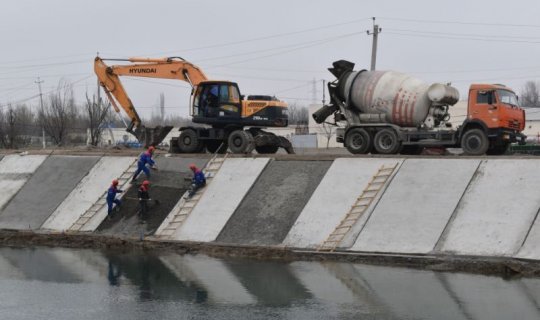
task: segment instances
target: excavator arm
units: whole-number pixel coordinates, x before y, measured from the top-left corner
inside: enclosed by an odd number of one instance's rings
[[[208,79],[201,69],[189,62],[181,58],[174,57],[170,58],[141,58],[119,59],[104,59],[96,57],[94,63],[94,70],[98,78],[99,82],[116,112],[120,112],[120,107],[126,112],[131,121],[127,129],[127,131],[135,135],[139,141],[144,143],[145,146],[159,144],[172,128],[168,126],[164,127],[146,128],[142,125],[141,120],[132,102],[122,84],[119,77],[123,76],[181,80],[189,83],[193,88],[201,82]],[[131,64],[123,65],[115,65],[109,66],[103,61],[120,61],[131,62]]]

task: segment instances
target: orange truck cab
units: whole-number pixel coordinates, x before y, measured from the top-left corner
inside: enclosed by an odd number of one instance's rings
[[[525,136],[521,133],[525,126],[525,112],[519,105],[518,98],[516,94],[509,88],[503,85],[497,84],[472,84],[469,89],[467,118],[459,129],[459,133],[462,147],[466,152],[467,149],[476,150],[472,153],[502,154],[506,151],[510,143],[517,142],[521,144],[525,143]]]

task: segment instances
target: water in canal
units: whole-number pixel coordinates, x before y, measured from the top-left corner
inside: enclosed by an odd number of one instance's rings
[[[409,269],[334,262],[279,262],[242,259],[216,259],[201,255],[130,253],[54,248],[0,248],[0,319],[130,319],[418,319],[540,319],[540,279],[519,279],[507,280],[499,277],[452,273],[442,273]]]

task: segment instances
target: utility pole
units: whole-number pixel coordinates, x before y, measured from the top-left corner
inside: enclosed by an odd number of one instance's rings
[[[323,96],[322,103],[324,107],[325,103],[325,86],[326,82],[323,78],[322,82],[323,86],[322,85],[323,89],[322,87]]]
[[[38,84],[40,100],[40,105],[42,112],[44,111],[43,108],[43,101],[41,83],[45,82],[42,79],[41,81],[39,76],[36,81],[34,82]],[[42,144],[44,150],[46,147],[45,131],[43,125],[42,128]]]
[[[317,80],[314,78],[313,77],[312,84],[312,104],[316,104],[317,96]]]
[[[382,28],[379,28],[375,21],[375,17],[372,18],[373,22],[373,30],[371,31],[368,30],[366,31],[368,35],[373,35],[372,48],[371,67],[371,71],[374,71],[375,69],[376,64],[377,46],[378,34],[382,32]]]

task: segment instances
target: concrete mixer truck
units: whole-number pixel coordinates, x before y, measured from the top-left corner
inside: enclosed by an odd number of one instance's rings
[[[454,129],[450,122],[449,108],[459,100],[459,92],[452,86],[438,83],[429,85],[409,75],[391,71],[354,71],[354,63],[341,60],[333,63],[333,67],[328,69],[337,79],[328,84],[330,103],[317,110],[312,116],[317,123],[324,123],[329,116],[334,115],[333,125],[338,126],[336,133],[338,142],[342,143],[353,154],[377,153],[382,154],[417,154],[425,147],[439,147],[462,148],[466,155],[499,154],[505,153],[510,143],[516,142],[525,144],[525,136],[521,133],[525,124],[525,114],[523,109],[519,107],[517,95],[509,88],[499,84],[474,84],[470,86],[468,99],[467,116],[463,123]]]

